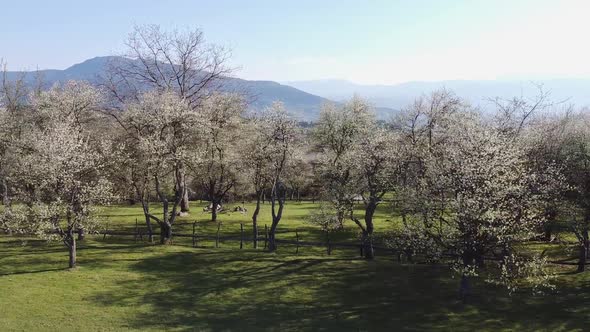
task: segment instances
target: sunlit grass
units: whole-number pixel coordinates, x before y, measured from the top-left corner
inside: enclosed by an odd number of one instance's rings
[[[87,239],[80,245],[78,270],[65,270],[67,254],[60,245],[33,240],[23,244],[21,239],[2,237],[0,241],[0,325],[3,331],[18,330],[120,330],[125,329],[158,330],[280,330],[291,331],[324,329],[337,330],[427,330],[438,329],[459,331],[478,330],[584,330],[590,313],[590,293],[585,286],[590,280],[586,274],[560,276],[559,292],[537,297],[525,290],[510,297],[504,290],[476,282],[471,302],[463,306],[457,298],[457,282],[445,266],[397,264],[388,257],[379,257],[373,262],[363,261],[344,251],[337,251],[331,257],[319,251],[304,249],[297,256],[290,249],[271,254],[251,249],[239,250],[234,248],[204,249],[181,246],[165,246],[134,243],[130,240]]]
[[[93,331],[128,330],[226,331],[237,330],[267,331],[334,330],[340,331],[447,330],[457,331],[540,330],[557,331],[586,330],[590,311],[589,275],[571,273],[576,268],[567,266],[556,269],[558,289],[543,295],[534,295],[526,288],[509,297],[506,290],[475,280],[472,296],[466,305],[458,300],[458,282],[446,265],[400,264],[391,256],[382,254],[374,261],[364,261],[354,249],[336,249],[329,257],[324,248],[302,247],[296,255],[294,245],[281,245],[275,254],[247,245],[240,251],[238,241],[225,241],[216,249],[213,241],[203,241],[198,248],[191,248],[189,239],[177,238],[170,247],[134,241],[133,236],[104,237],[92,234],[79,244],[78,260],[79,268],[67,271],[67,252],[61,244],[26,238],[0,236],[0,331],[27,330]],[[322,232],[304,219],[317,204],[288,202],[281,228],[298,229],[303,240],[322,239]],[[111,229],[135,229],[135,218],[143,228],[140,206],[115,206],[102,211]],[[197,222],[199,234],[215,234],[217,227],[201,209],[206,204],[194,202],[190,216],[181,218],[175,228],[176,232],[192,232],[192,223]],[[223,213],[219,216],[224,234],[239,234],[239,224],[250,227],[252,204],[247,203],[248,214]],[[399,226],[399,218],[393,216],[386,204],[377,212],[376,231],[382,233]],[[547,250],[553,257],[566,256],[561,245],[534,242],[527,245],[533,251]],[[356,241],[356,225],[349,223],[337,236],[340,241]],[[268,203],[261,213],[260,224],[271,223]]]

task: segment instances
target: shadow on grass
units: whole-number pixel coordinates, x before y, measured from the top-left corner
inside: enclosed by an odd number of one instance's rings
[[[123,214],[113,214],[115,213],[107,214],[98,214],[99,217],[115,217],[119,218],[128,217],[139,217],[143,218],[144,216],[144,214],[140,212],[139,213]],[[138,221],[143,221],[143,219],[138,219]]]
[[[7,272],[9,273],[0,273],[0,276],[22,275],[27,274],[32,274],[48,272],[52,272],[68,270],[67,266],[63,268],[54,268],[37,270],[29,271]]]
[[[477,292],[467,306],[457,302],[457,280],[451,278],[446,268],[439,266],[422,266],[400,265],[384,261],[370,262],[340,258],[283,256],[245,251],[241,252],[220,250],[212,252],[203,251],[171,253],[145,259],[130,265],[130,269],[141,274],[141,281],[134,280],[121,283],[117,288],[98,295],[93,299],[104,306],[118,305],[149,306],[147,312],[131,318],[129,326],[140,329],[145,328],[191,330],[276,330],[286,331],[307,330],[432,330],[517,329],[532,330],[585,329],[587,325],[589,295],[585,283],[581,290],[563,287],[558,294],[537,297],[526,293],[509,296],[503,290],[476,283]]]
[[[252,250],[183,248],[172,246],[158,246],[109,239],[82,243],[79,253],[80,272],[74,275],[81,280],[96,276],[105,276],[105,286],[84,296],[85,300],[103,307],[129,307],[125,328],[165,330],[242,330],[271,331],[327,330],[348,331],[448,330],[459,331],[486,330],[586,330],[590,313],[590,274],[562,274],[557,292],[543,296],[533,296],[527,290],[509,297],[503,289],[475,282],[473,288],[475,293],[467,306],[457,300],[458,279],[453,279],[445,266],[419,265],[401,265],[383,257],[371,262],[351,258],[348,254],[328,256],[293,255],[283,252],[272,254]],[[1,239],[0,250],[30,251],[30,255],[4,257],[0,265],[0,276],[35,274],[65,270],[67,251],[59,245],[46,246],[30,240],[26,248],[10,239]],[[63,255],[52,253],[48,250],[63,250]]]

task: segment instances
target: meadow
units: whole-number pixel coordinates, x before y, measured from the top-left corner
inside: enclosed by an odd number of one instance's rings
[[[248,243],[240,250],[238,241],[225,241],[216,249],[213,240],[202,241],[197,248],[191,248],[190,239],[175,238],[173,244],[164,246],[135,240],[132,236],[108,236],[90,235],[78,245],[78,269],[67,270],[67,252],[62,244],[23,237],[0,236],[0,324],[2,331],[34,331],[38,330],[85,331],[135,330],[214,331],[252,330],[261,331],[340,330],[344,331],[441,330],[463,331],[536,330],[557,331],[586,330],[590,312],[590,278],[587,273],[574,274],[575,266],[559,266],[555,268],[557,288],[544,294],[534,294],[526,287],[511,295],[504,289],[475,280],[473,294],[466,304],[457,297],[458,281],[445,264],[420,264],[396,261],[391,255],[378,254],[374,261],[363,260],[354,249],[335,249],[330,256],[322,247],[302,247],[297,254],[293,245],[279,245],[277,252],[269,253]],[[306,222],[307,214],[318,205],[308,202],[289,202],[279,229],[298,229],[303,240],[322,240],[323,234],[317,227]],[[136,217],[143,228],[140,206],[121,206],[107,208],[102,212],[109,229],[134,230]],[[198,234],[215,234],[217,226],[201,208],[206,204],[194,202],[190,216],[181,218],[175,228],[176,232],[190,232],[196,221]],[[249,213],[222,213],[219,217],[222,234],[239,234],[241,222],[249,233],[251,204],[246,204]],[[399,220],[385,203],[377,213],[376,232],[381,233],[399,226]],[[530,244],[536,250],[547,249],[557,257],[566,257],[568,248],[563,245]],[[344,230],[334,234],[339,241],[355,241],[357,227],[349,222]],[[269,207],[266,203],[261,213],[260,224],[269,223]]]

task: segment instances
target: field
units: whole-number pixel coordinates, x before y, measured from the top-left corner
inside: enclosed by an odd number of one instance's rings
[[[444,265],[398,263],[390,255],[379,255],[375,261],[364,261],[354,249],[338,249],[328,256],[324,248],[303,247],[296,255],[294,246],[282,245],[276,253],[267,253],[248,244],[240,251],[238,242],[224,242],[216,249],[212,240],[201,242],[198,248],[191,248],[189,239],[176,239],[173,245],[163,246],[134,241],[133,237],[114,237],[90,236],[79,245],[77,270],[67,270],[67,253],[63,245],[38,240],[3,236],[0,241],[0,331],[33,331],[37,330],[86,331],[136,330],[219,331],[248,330],[264,331],[333,330],[346,331],[439,330],[470,331],[477,329],[486,331],[511,330],[584,331],[590,322],[590,278],[587,273],[574,274],[575,266],[558,268],[557,289],[544,295],[534,295],[526,288],[511,296],[503,289],[475,280],[474,294],[467,304],[460,303],[457,296],[458,281]],[[285,218],[281,223],[284,229],[299,229],[303,240],[321,240],[323,234],[304,219],[315,204],[288,202]],[[142,223],[139,206],[119,206],[106,209],[104,213],[109,229],[134,229],[136,217]],[[194,203],[191,215],[180,220],[177,230],[190,232],[196,220],[198,233],[213,235],[218,227],[202,211],[202,204]],[[250,214],[228,213],[220,215],[222,234],[239,234],[240,222],[249,230]],[[395,229],[397,222],[384,205],[378,212],[377,230]],[[335,237],[343,241],[354,241],[356,231],[353,224]],[[269,211],[266,205],[261,214],[260,224],[269,223]]]

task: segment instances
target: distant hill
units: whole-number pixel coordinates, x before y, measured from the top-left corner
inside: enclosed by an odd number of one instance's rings
[[[293,87],[281,84],[271,81],[253,81],[236,78],[228,77],[225,85],[228,90],[244,92],[247,96],[252,108],[261,109],[270,105],[276,101],[280,101],[284,103],[286,108],[300,120],[310,121],[317,118],[321,105],[329,100],[297,89]],[[107,63],[115,57],[96,57],[75,65],[63,70],[41,70],[38,72],[47,86],[50,86],[57,82],[63,82],[69,80],[84,80],[94,83],[98,83],[100,77],[104,73]],[[8,79],[14,79],[23,74],[23,72],[8,72]],[[26,80],[32,83],[35,79],[35,74],[30,72],[26,72]]]
[[[377,106],[395,109],[403,108],[412,102],[415,98],[441,88],[446,88],[453,91],[459,96],[484,109],[490,106],[489,99],[494,97],[509,98],[516,96],[523,96],[527,98],[532,98],[539,92],[535,84],[542,84],[544,91],[550,91],[550,99],[555,102],[563,102],[580,106],[590,106],[590,79],[551,79],[549,80],[522,81],[514,80],[493,80],[487,81],[465,80],[430,82],[410,82],[393,85],[362,85],[342,80],[325,80],[284,82],[287,84],[303,91],[337,101],[345,100],[356,93],[370,100]]]

